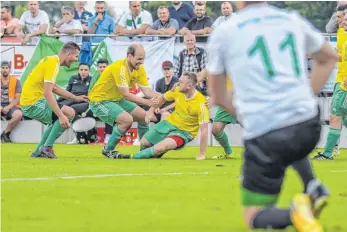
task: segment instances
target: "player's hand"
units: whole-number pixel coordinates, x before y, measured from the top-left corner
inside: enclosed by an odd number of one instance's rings
[[[160,108],[156,108],[155,111],[156,114],[160,114],[161,113],[161,109]]]
[[[78,96],[75,96],[73,99],[73,101],[80,102],[88,102],[89,100],[88,96],[82,95]]]
[[[205,154],[201,154],[201,152],[196,158],[196,160],[205,160],[206,158]]]
[[[150,123],[150,122],[155,120],[156,118],[154,114],[151,110],[147,110],[149,111],[146,111],[145,121],[147,124]]]
[[[207,99],[206,103],[205,103],[208,108],[211,109],[211,108],[214,104],[213,98],[212,97],[208,97],[205,99]]]
[[[156,97],[152,98],[147,101],[149,102],[148,106],[151,107],[157,107],[159,103],[159,99]]]
[[[67,129],[70,127],[70,123],[68,118],[63,114],[63,115],[59,117],[59,122],[62,128]]]

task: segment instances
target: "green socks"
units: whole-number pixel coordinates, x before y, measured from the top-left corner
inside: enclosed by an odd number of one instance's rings
[[[326,143],[323,154],[328,157],[332,157],[333,153],[333,150],[335,145],[338,141],[340,137],[341,133],[341,129],[338,129],[330,128],[329,131]]]
[[[122,132],[118,127],[117,125],[114,125],[111,136],[110,137],[107,144],[106,143],[105,150],[109,151],[113,151],[118,143],[126,132]]]
[[[66,129],[61,127],[59,120],[56,120],[52,126],[51,132],[50,133],[44,145],[44,147],[53,147],[53,145],[57,139],[61,136]],[[69,120],[71,124],[72,119],[69,119]]]
[[[138,124],[138,129],[139,139],[141,140],[142,138],[149,129],[149,128],[148,124]]]
[[[149,159],[154,157],[155,155],[154,150],[154,146],[144,149],[141,151],[137,153],[132,156],[132,159]]]
[[[225,132],[223,131],[221,134],[217,135],[213,135],[214,137],[223,148],[224,150],[226,155],[230,155],[232,152],[232,150],[230,146],[228,138]]]
[[[53,126],[53,124],[51,125],[49,125],[44,132],[41,139],[34,152],[32,153],[37,154],[39,153],[41,148],[45,143],[48,137],[52,130]]]

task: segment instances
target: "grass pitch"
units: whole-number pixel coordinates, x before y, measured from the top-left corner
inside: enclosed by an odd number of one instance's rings
[[[234,148],[237,160],[211,160],[199,161],[193,160],[200,150],[195,147],[188,147],[180,151],[167,153],[162,159],[146,160],[113,160],[104,158],[101,154],[102,146],[76,145],[56,145],[55,150],[59,160],[35,159],[28,157],[36,145],[30,144],[1,144],[2,164],[1,168],[2,180],[1,200],[2,204],[1,215],[3,232],[104,232],[111,231],[122,232],[145,231],[151,232],[156,231],[188,232],[233,231],[241,232],[246,231],[242,218],[240,203],[240,173],[242,161],[240,148]],[[321,219],[326,231],[337,232],[347,231],[346,209],[347,203],[347,151],[341,151],[341,155],[333,161],[317,161],[313,163],[317,176],[328,186],[332,196],[329,207],[324,211]],[[292,196],[302,190],[302,185],[296,173],[289,169],[278,205],[288,207]],[[223,149],[208,147],[208,157],[221,153]],[[137,151],[139,147],[121,147],[119,151],[131,153]],[[285,231],[295,231],[292,227]]]

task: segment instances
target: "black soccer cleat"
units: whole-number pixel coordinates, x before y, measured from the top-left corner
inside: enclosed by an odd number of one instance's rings
[[[41,150],[41,156],[39,157],[53,159],[57,159],[57,157],[54,152],[52,147],[42,147]]]
[[[1,135],[1,142],[6,143],[12,143],[12,142],[8,134],[4,133],[6,132],[4,130],[3,133]]]
[[[125,154],[121,154],[120,152],[116,151],[108,151],[104,149],[102,150],[102,154],[108,158],[115,159],[130,159],[131,157],[131,155]]]
[[[307,194],[310,196],[312,204],[313,213],[316,218],[320,218],[319,217],[323,209],[327,206],[328,202],[328,197],[329,199],[330,195],[328,190],[319,180],[315,179],[311,181],[310,181],[307,187]]]
[[[333,157],[328,157],[323,154],[324,153],[318,152],[318,155],[315,156],[311,159],[316,160],[333,160]]]

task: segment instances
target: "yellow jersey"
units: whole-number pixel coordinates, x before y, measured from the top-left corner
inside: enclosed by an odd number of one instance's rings
[[[21,106],[29,106],[35,104],[39,100],[44,98],[44,82],[50,82],[56,84],[56,78],[59,72],[60,63],[58,55],[53,56],[48,56],[42,59],[36,66],[28,76],[24,83],[21,95],[20,102]]]
[[[174,91],[169,91],[164,94],[164,98],[168,101],[175,101],[175,109],[173,113],[165,119],[170,123],[175,126],[179,129],[191,133],[194,138],[198,135],[199,128],[199,124],[209,123],[209,111],[206,105],[206,100],[204,96],[200,92],[196,91],[196,93],[190,99],[186,99],[186,95],[180,92],[177,87]]]
[[[337,32],[337,52],[339,57],[342,57],[344,53],[344,48],[345,44],[347,41],[347,33],[345,33],[344,28],[339,28]],[[341,62],[338,62],[338,70],[335,82],[338,83],[344,82],[342,81],[344,80],[347,73],[347,63],[342,61],[344,59],[342,58]]]
[[[342,51],[343,51],[341,55],[341,61],[339,65],[339,71],[341,67],[343,69],[345,69],[342,72],[338,71],[339,74],[340,72],[340,88],[346,91],[347,91],[347,89],[344,85],[344,80],[347,79],[347,47],[347,41],[346,41],[343,47]]]
[[[143,65],[140,66],[139,70],[133,70],[133,72],[130,72],[126,59],[122,59],[115,62],[110,65],[104,70],[99,78],[95,84],[90,91],[88,97],[89,95],[90,102],[111,101],[117,101],[123,99],[124,97],[118,87],[125,87],[132,88],[136,84],[141,87],[150,87],[145,69]]]

